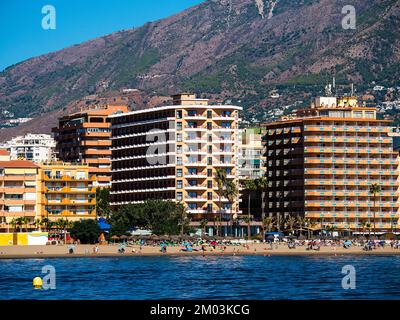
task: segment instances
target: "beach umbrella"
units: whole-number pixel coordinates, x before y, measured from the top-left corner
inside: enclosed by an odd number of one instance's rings
[[[119,240],[119,237],[115,235],[111,237],[112,241],[113,239],[115,243],[115,240]]]
[[[272,235],[270,235],[266,237],[266,240],[268,241],[272,241],[276,238]]]
[[[123,240],[129,239],[128,238],[128,236],[124,235],[123,235],[119,238]]]

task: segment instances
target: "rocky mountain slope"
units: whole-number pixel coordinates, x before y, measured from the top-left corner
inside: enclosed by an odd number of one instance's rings
[[[164,96],[184,90],[194,91],[221,101],[229,98],[245,107],[247,116],[257,114],[280,103],[286,103],[294,100],[302,93],[312,94],[324,87],[329,78],[335,75],[339,84],[348,84],[354,82],[360,87],[370,85],[373,81],[388,85],[397,84],[400,67],[400,5],[397,0],[353,0],[357,15],[356,30],[343,30],[341,22],[343,17],[342,10],[348,1],[337,0],[207,0],[199,5],[166,19],[146,24],[140,28],[118,32],[55,52],[36,57],[10,67],[0,73],[0,110],[11,110],[18,116],[47,117],[49,125],[43,124],[40,128],[41,133],[47,131],[57,115],[70,111],[74,101],[89,95],[100,95],[125,88],[138,88],[146,98],[136,108],[146,107],[150,96]],[[276,88],[285,93],[280,100],[271,99],[268,93]],[[1,129],[0,139],[10,136],[8,129]],[[24,125],[24,131],[33,130],[35,121]]]

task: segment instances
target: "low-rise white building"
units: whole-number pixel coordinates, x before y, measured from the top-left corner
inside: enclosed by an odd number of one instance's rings
[[[9,151],[11,160],[23,159],[38,163],[43,162],[47,162],[52,161],[55,157],[55,152],[54,152],[56,143],[52,136],[47,134],[27,134],[24,136],[19,136],[12,139],[0,147]]]

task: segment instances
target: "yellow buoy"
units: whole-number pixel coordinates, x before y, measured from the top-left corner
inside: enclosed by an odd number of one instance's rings
[[[35,289],[41,289],[43,284],[42,279],[39,277],[35,277],[33,280],[33,285]]]

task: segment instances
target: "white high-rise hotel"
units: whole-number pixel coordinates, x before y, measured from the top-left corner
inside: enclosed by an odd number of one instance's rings
[[[149,199],[165,199],[183,203],[187,208],[192,221],[208,220],[210,224],[217,217],[222,216],[222,225],[226,226],[239,211],[238,199],[219,198],[217,185],[215,177],[217,169],[225,170],[228,178],[238,183],[238,161],[240,138],[239,124],[241,107],[226,105],[209,105],[207,99],[197,99],[192,93],[173,96],[173,105],[141,110],[110,116],[112,125],[112,204],[113,208],[130,203],[139,203]]]

